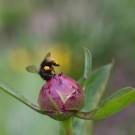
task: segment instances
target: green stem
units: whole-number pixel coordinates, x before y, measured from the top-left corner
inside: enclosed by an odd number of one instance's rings
[[[72,122],[72,118],[67,119],[69,120],[62,121],[63,131],[64,129],[64,135],[73,135]]]

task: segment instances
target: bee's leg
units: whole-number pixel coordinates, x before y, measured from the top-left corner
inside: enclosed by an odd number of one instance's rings
[[[52,71],[54,75],[55,73],[55,71],[53,67],[51,67],[51,71]]]

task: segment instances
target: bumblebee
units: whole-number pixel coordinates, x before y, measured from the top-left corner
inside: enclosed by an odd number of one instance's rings
[[[41,62],[39,70],[35,67],[37,66],[31,65],[26,67],[26,70],[29,72],[34,73],[38,73],[44,80],[48,81],[55,75],[55,71],[53,66],[61,66],[52,58],[51,57],[51,53],[48,53],[42,62]]]
[[[53,66],[60,66],[55,60],[51,58],[51,54],[49,53],[48,53],[45,58],[42,62],[40,66],[39,73],[39,74],[43,79],[47,81],[51,79],[55,74],[55,71]]]

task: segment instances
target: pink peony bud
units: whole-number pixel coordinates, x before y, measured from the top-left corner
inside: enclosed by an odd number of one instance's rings
[[[85,98],[84,92],[80,86],[79,87],[78,83],[69,77],[65,76],[61,73],[62,74],[57,74],[52,77],[42,88],[40,92],[38,101],[40,106],[42,110],[48,111],[48,113],[47,115],[57,120],[64,120],[72,116],[73,113],[78,111],[84,106]]]

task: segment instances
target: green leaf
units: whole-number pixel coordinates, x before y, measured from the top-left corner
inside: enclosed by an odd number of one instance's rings
[[[101,102],[96,109],[90,112],[82,113],[84,112],[79,112],[76,116],[80,118],[93,120],[97,120],[100,119],[105,118],[114,114],[122,110],[127,107],[133,102],[135,101],[135,90],[134,88],[126,87],[128,88],[124,88],[118,91],[112,95]]]
[[[85,56],[85,61],[84,74],[84,79],[86,79],[87,80],[90,75],[92,67],[92,57],[90,51],[86,48],[84,48]]]
[[[85,90],[86,84],[87,86],[87,81],[90,75],[91,75],[92,63],[92,57],[90,51],[86,48],[84,46],[83,50],[84,48],[85,59],[84,72],[83,79],[82,77],[79,81],[80,86],[81,85],[84,90]]]
[[[10,87],[4,82],[0,80],[0,89],[7,93],[18,100],[32,109],[40,113],[45,113],[41,110],[40,109],[40,108],[32,103],[26,98],[16,91]]]
[[[87,84],[85,94],[86,92],[86,102],[85,106],[82,110],[82,111],[86,111],[90,112],[88,111],[95,109],[100,102],[102,98],[105,91],[105,89],[109,79],[111,69],[113,64],[109,64],[107,65],[106,65],[93,71],[91,74],[92,75],[88,78],[88,82]],[[79,119],[74,119],[74,123],[76,134],[77,135],[78,133],[85,135],[92,135],[92,128],[88,128],[93,126],[91,125],[94,124],[90,121],[86,121]]]
[[[101,100],[106,89],[106,87],[108,83],[110,74],[112,67],[113,64],[110,64],[106,65],[102,67],[97,69],[93,72],[92,73],[88,81],[88,85],[87,83],[85,94],[86,92],[86,103],[84,109],[83,107],[83,111],[89,111],[95,109],[97,105],[98,105]]]

